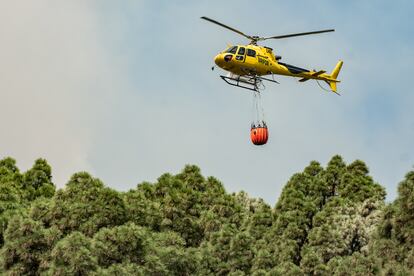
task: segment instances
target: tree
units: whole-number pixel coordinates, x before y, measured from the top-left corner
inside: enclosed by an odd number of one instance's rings
[[[202,176],[198,167],[187,165],[178,175],[165,174],[158,178],[157,182],[152,185],[146,182],[137,186],[136,190],[130,191],[124,196],[129,213],[133,214],[129,219],[139,225],[148,226],[157,231],[173,231],[179,233],[185,241],[187,247],[198,247],[204,239],[208,238],[210,234],[219,230],[224,223],[230,220],[234,223],[241,224],[242,221],[238,215],[242,211],[242,207],[234,196],[226,194],[222,185],[219,181],[212,177],[206,179]]]
[[[314,274],[316,273],[315,269],[319,269],[321,264],[325,265],[333,258],[341,256],[342,257],[351,256],[355,253],[366,252],[368,243],[374,230],[380,219],[382,205],[382,201],[368,200],[363,203],[356,204],[347,199],[335,198],[325,205],[324,209],[315,216],[313,222],[314,222],[312,230],[308,233],[308,242],[303,248],[301,253],[303,258],[302,259],[301,266],[305,273]]]
[[[146,275],[176,275],[185,276],[196,275],[200,268],[200,256],[197,249],[193,248],[189,248],[185,246],[185,242],[179,234],[170,231],[168,232],[154,233],[149,237],[147,245],[147,254],[145,257],[145,267]]]
[[[29,218],[18,216],[14,216],[10,221],[4,236],[5,238],[5,242],[0,254],[3,268],[10,275],[36,275],[46,268],[50,250],[60,237],[60,233],[56,228],[44,229],[40,222],[35,221]]]
[[[18,190],[14,186],[7,182],[0,182],[0,249],[4,242],[3,235],[7,227],[9,219],[16,214],[20,214],[24,212],[20,197]]]
[[[97,268],[97,262],[92,253],[92,240],[76,230],[70,234],[59,241],[53,249],[51,253],[51,264],[47,274],[52,275],[91,275]]]
[[[45,159],[37,159],[34,164],[32,168],[23,174],[22,185],[23,191],[24,189],[25,196],[27,200],[31,201],[40,196],[47,197],[52,197],[55,192],[55,187],[52,181],[52,175],[51,168]]]
[[[48,210],[42,220],[45,225],[55,225],[65,234],[75,231],[79,231],[88,236],[91,237],[100,229],[104,227],[110,227],[123,224],[126,220],[126,213],[124,201],[119,193],[109,188],[105,187],[101,181],[92,177],[87,173],[82,172],[73,175],[70,180],[66,185],[65,189],[59,190],[55,195],[49,205]]]
[[[284,188],[280,197],[274,209],[274,219],[271,229],[265,236],[266,245],[260,249],[274,256],[273,266],[278,266],[282,263],[292,263],[301,268],[304,274],[329,274],[329,268],[327,264],[330,259],[339,256],[348,256],[366,249],[375,226],[379,221],[385,195],[384,189],[372,180],[367,167],[363,162],[358,160],[347,166],[340,156],[336,155],[330,160],[326,169],[322,168],[318,162],[313,161],[300,173],[293,175]]]
[[[177,175],[165,173],[154,183],[143,182],[129,192],[118,192],[105,186],[101,181],[84,172],[74,174],[65,187],[55,192],[50,167],[44,159],[37,159],[32,168],[21,174],[13,158],[3,158],[0,162],[0,274],[11,275],[256,275],[412,275],[414,271],[414,171],[408,173],[399,185],[397,199],[389,204],[384,204],[385,190],[370,177],[367,165],[359,159],[347,165],[340,155],[335,155],[324,168],[314,160],[301,172],[294,174],[285,186],[274,209],[260,199],[251,198],[244,192],[228,194],[221,183],[213,177],[204,177],[197,166],[188,165]]]
[[[404,180],[398,186],[398,198],[384,210],[381,220],[378,224],[378,230],[375,237],[372,240],[369,247],[370,255],[376,258],[380,264],[380,267],[385,275],[398,274],[402,275],[414,273],[414,254],[412,249],[414,246],[414,183],[414,171],[407,173]]]
[[[346,197],[355,202],[362,202],[369,198],[383,201],[385,197],[385,191],[383,187],[373,181],[372,177],[368,176],[369,170],[365,163],[359,160],[355,161],[346,167],[346,172],[343,176],[340,187],[339,192],[341,197]]]
[[[107,268],[105,268],[99,267],[95,275],[111,276],[116,275],[114,276],[132,275],[143,276],[148,275],[142,266],[136,264],[134,263],[125,262],[121,263],[117,263],[112,265]]]
[[[144,257],[146,253],[146,244],[149,234],[149,230],[131,223],[111,228],[103,228],[97,233],[95,235],[93,239],[93,252],[97,259],[99,265],[106,268],[114,264],[125,262],[141,265],[144,265]]]
[[[4,181],[4,178],[14,179],[19,178],[19,170],[17,166],[16,165],[16,160],[10,157],[6,157],[6,158],[0,160],[0,181]]]
[[[153,199],[154,186],[149,183],[142,183],[137,189],[131,190],[123,195],[125,206],[127,221],[135,223],[136,225],[145,226],[149,227],[154,230],[159,231],[163,216],[161,209],[161,203]]]
[[[21,179],[22,177],[16,165],[16,161],[8,156],[7,158],[0,160],[0,249],[2,245],[3,247],[4,240],[3,236],[8,224],[8,222],[13,215],[23,213],[24,204],[22,200]]]
[[[305,168],[304,172],[296,174],[290,179],[284,188],[274,210],[275,218],[273,225],[266,238],[267,242],[272,245],[271,251],[275,258],[276,263],[292,263],[299,267],[301,260],[301,250],[307,240],[308,233],[312,227],[312,220],[315,214],[320,210],[321,206],[326,199],[326,189],[321,185],[321,180],[323,176],[323,169],[318,162],[311,162],[309,166]]]
[[[343,276],[352,275],[378,275],[380,271],[377,262],[376,264],[376,259],[371,256],[366,256],[356,251],[353,255],[344,257],[338,256],[333,258],[328,262],[327,267],[328,271],[333,275]]]
[[[236,235],[237,231],[234,225],[229,224],[225,224],[218,232],[213,233],[209,241],[201,245],[201,252],[203,261],[201,264],[201,269],[202,275],[226,275],[232,271],[232,268],[229,261],[231,258],[231,246],[232,237]]]

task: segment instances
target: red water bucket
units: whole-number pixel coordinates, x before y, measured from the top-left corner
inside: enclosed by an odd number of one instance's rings
[[[254,126],[251,128],[251,132],[250,134],[251,140],[254,145],[263,145],[267,143],[268,139],[268,131],[267,126],[257,126],[259,127]]]

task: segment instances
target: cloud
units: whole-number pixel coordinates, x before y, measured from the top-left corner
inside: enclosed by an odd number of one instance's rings
[[[267,8],[252,11],[248,1],[238,3],[237,12],[227,12],[234,9],[234,3],[203,3],[180,5],[161,4],[145,1],[138,7],[118,5],[115,14],[107,7],[107,25],[118,21],[119,14],[124,14],[127,22],[117,33],[123,32],[122,43],[114,43],[114,47],[129,58],[125,63],[134,92],[123,99],[118,99],[119,109],[107,117],[106,124],[100,128],[100,136],[106,137],[94,145],[94,163],[105,181],[123,189],[130,188],[132,183],[148,180],[152,181],[164,171],[177,172],[187,163],[199,164],[205,174],[216,176],[223,181],[229,191],[247,190],[253,196],[263,197],[269,202],[275,202],[284,184],[293,173],[301,170],[312,160],[319,160],[324,166],[334,154],[342,154],[348,163],[358,158],[367,162],[375,179],[386,186],[391,198],[395,195],[396,184],[403,176],[414,156],[406,148],[413,134],[403,126],[410,125],[413,110],[404,104],[410,98],[401,91],[409,87],[405,81],[397,82],[396,71],[382,70],[388,66],[405,68],[404,58],[397,56],[413,42],[404,40],[405,46],[400,43],[390,43],[388,37],[398,42],[401,35],[392,31],[393,18],[398,17],[404,22],[406,17],[400,9],[393,10],[391,15],[386,12],[388,6],[380,3],[374,7],[357,2],[341,5],[329,3],[300,7],[287,3],[269,4]],[[335,27],[337,31],[332,34],[268,42],[286,62],[305,67],[331,70],[339,58],[345,59],[345,64],[340,76],[342,97],[320,92],[314,82],[299,84],[292,79],[280,77],[281,86],[269,85],[263,96],[265,110],[271,133],[269,144],[262,148],[253,147],[249,141],[249,128],[251,116],[251,96],[243,91],[226,86],[218,77],[219,71],[210,72],[212,57],[229,43],[246,43],[242,37],[200,20],[204,14],[249,34],[272,35]],[[375,28],[379,18],[386,32]],[[391,60],[386,55],[394,50]]]
[[[111,59],[105,51],[98,36],[99,30],[97,11],[83,1],[1,1],[0,6],[0,36],[2,41],[0,49],[0,112],[1,122],[0,155],[15,157],[22,168],[29,168],[36,158],[45,157],[51,164],[54,171],[54,180],[58,186],[62,186],[71,174],[78,170],[93,170],[89,158],[91,144],[95,141],[94,125],[102,114],[102,102],[114,86],[112,79],[119,80],[118,72],[111,68]]]
[[[87,170],[94,173],[112,187],[125,190],[142,181],[154,181],[162,172],[178,172],[185,164],[192,163],[200,166],[204,174],[218,177],[229,191],[245,190],[253,196],[262,197],[269,203],[275,202],[288,178],[315,159],[325,165],[334,154],[342,154],[348,163],[358,158],[366,161],[375,179],[386,186],[391,200],[395,195],[397,183],[414,162],[414,152],[410,150],[414,134],[414,125],[409,78],[401,77],[401,72],[408,72],[413,58],[410,52],[414,41],[403,34],[411,30],[409,8],[389,6],[385,3],[365,4],[355,1],[340,4],[324,1],[319,5],[266,2],[266,9],[253,9],[249,1],[238,2],[237,13],[233,2],[162,3],[150,1],[127,2],[43,1],[31,2],[15,1],[0,5],[0,35],[5,41],[0,50],[0,91],[1,95],[0,114],[4,131],[0,140],[1,155],[12,155],[26,167],[37,157],[44,156],[51,162],[57,183],[61,185],[75,170]],[[244,38],[199,19],[203,14],[250,34],[271,35],[329,28],[336,28],[336,33],[266,42],[287,62],[301,67],[331,70],[339,58],[346,61],[340,75],[342,97],[321,92],[315,82],[300,83],[287,77],[279,77],[280,85],[269,85],[262,97],[271,136],[268,144],[261,149],[250,144],[249,138],[252,98],[248,93],[225,85],[218,77],[219,71],[211,72],[212,58],[229,43],[246,43]]]

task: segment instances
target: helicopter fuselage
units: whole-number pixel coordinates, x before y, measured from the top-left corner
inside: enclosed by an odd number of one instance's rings
[[[275,56],[271,48],[250,44],[248,45],[241,45],[231,46],[217,55],[214,59],[217,66],[236,75],[245,76],[245,75],[256,76],[262,76],[274,74],[301,78],[301,82],[311,79],[339,82],[330,75],[326,74],[323,70],[319,71],[309,70],[280,62],[281,56]]]
[[[257,91],[259,89],[257,83],[261,83],[262,80],[277,82],[277,81],[268,79],[262,76],[275,74],[302,78],[298,81],[304,82],[310,79],[323,80],[329,85],[332,92],[337,93],[337,83],[341,81],[336,79],[344,62],[340,60],[330,74],[326,74],[325,70],[318,71],[305,69],[277,61],[282,57],[275,56],[270,48],[256,45],[258,42],[270,39],[282,39],[300,36],[312,35],[336,31],[333,29],[327,29],[314,31],[263,37],[255,35],[248,35],[232,27],[226,25],[220,22],[210,18],[203,16],[200,18],[238,34],[250,40],[250,44],[246,45],[231,46],[226,50],[222,52],[215,57],[215,63],[223,69],[230,72],[230,76],[220,76],[223,80],[232,85]],[[250,84],[254,87],[252,88],[240,86],[240,82]]]

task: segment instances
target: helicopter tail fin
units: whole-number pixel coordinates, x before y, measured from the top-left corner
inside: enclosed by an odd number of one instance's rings
[[[337,77],[340,71],[343,64],[343,62],[341,59],[336,65],[334,69],[330,75],[331,78],[335,80],[333,81],[328,81],[330,87],[332,92],[337,93],[337,81]]]
[[[336,79],[340,71],[343,64],[343,62],[341,59],[336,65],[334,69],[331,74],[331,77],[335,79]]]

